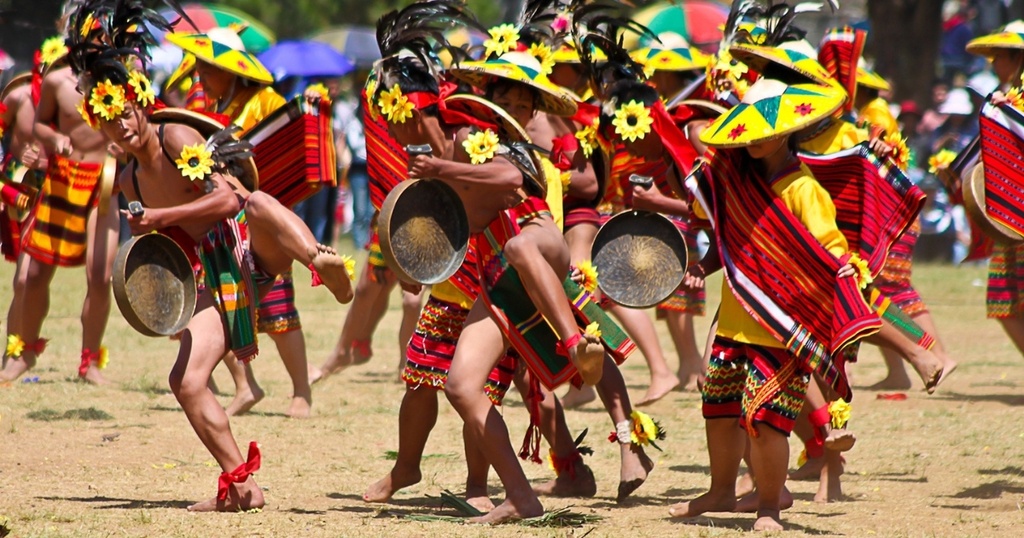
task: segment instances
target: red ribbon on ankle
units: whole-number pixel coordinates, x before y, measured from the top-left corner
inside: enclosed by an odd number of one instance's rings
[[[553,451],[550,454],[552,465],[557,476],[561,476],[564,472],[568,473],[569,478],[574,480],[576,477],[576,469],[575,465],[578,461],[582,461],[582,455],[578,450],[574,450],[571,454],[563,458],[556,457]]]
[[[831,416],[827,404],[810,412],[808,417],[813,430],[814,439],[820,443],[824,443],[824,437],[821,428],[831,423]]]
[[[370,340],[353,340],[352,345],[352,349],[362,355],[368,358],[372,356],[372,349]]]
[[[573,348],[577,345],[582,336],[578,333],[570,337],[556,343],[556,353],[565,357],[570,357],[568,350]]]
[[[37,356],[41,354],[45,349],[49,339],[39,338],[31,344],[25,344],[25,351],[33,351]]]
[[[319,286],[323,284],[322,280],[318,272],[315,268],[312,263],[307,266],[311,273],[311,287]]]
[[[247,461],[231,472],[224,472],[219,476],[217,500],[222,500],[226,499],[231,484],[245,482],[251,474],[260,470],[261,456],[257,442],[252,441],[249,446]]]
[[[78,370],[79,377],[85,377],[88,371],[90,365],[94,362],[98,362],[100,357],[100,352],[98,351],[94,352],[86,348],[82,350],[80,364]]]

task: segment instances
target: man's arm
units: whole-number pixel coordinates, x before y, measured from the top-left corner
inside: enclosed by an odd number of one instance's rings
[[[50,126],[56,122],[59,109],[57,95],[61,81],[61,74],[57,72],[44,77],[42,84],[39,103],[36,109],[33,131],[34,136],[43,146],[47,154],[54,155],[70,155],[72,151],[70,138]]]
[[[453,160],[446,160],[428,155],[418,155],[410,158],[409,167],[410,178],[435,178],[450,182],[490,187],[505,191],[520,188],[523,184],[522,172],[508,160],[497,155],[493,159],[481,164],[472,164],[462,145],[468,131],[464,129],[456,138]]]

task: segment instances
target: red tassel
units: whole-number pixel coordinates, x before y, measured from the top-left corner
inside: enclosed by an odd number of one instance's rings
[[[85,377],[91,364],[99,361],[100,354],[99,351],[94,352],[86,348],[82,350],[80,364],[78,370],[79,377]]]
[[[526,398],[526,403],[530,417],[530,421],[519,455],[522,460],[529,460],[538,464],[542,463],[540,456],[540,447],[542,435],[539,427],[540,419],[540,404],[543,400],[544,396],[540,386],[539,380],[535,377],[531,376],[530,383],[530,388]]]
[[[257,442],[250,442],[247,461],[231,472],[223,472],[220,476],[218,482],[218,500],[223,500],[227,497],[229,488],[232,483],[241,483],[246,481],[249,476],[260,469],[261,460],[261,456]]]
[[[551,457],[551,462],[557,476],[562,476],[563,473],[568,473],[570,479],[574,480],[576,477],[575,463],[582,460],[582,456],[578,450],[574,450],[570,455],[563,458],[556,457],[552,450]]]

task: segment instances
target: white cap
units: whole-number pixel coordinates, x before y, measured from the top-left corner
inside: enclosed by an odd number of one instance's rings
[[[940,114],[955,115],[971,115],[973,112],[973,107],[967,90],[959,87],[949,91],[946,101],[940,105],[938,111]]]

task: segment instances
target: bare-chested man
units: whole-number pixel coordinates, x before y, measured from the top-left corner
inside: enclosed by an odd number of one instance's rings
[[[20,353],[6,353],[0,383],[15,380],[34,366],[46,340],[39,337],[49,306],[49,287],[57,267],[86,266],[87,290],[82,312],[82,349],[78,376],[91,383],[101,384],[106,382],[99,369],[102,354],[101,345],[110,310],[111,267],[117,246],[118,232],[117,200],[108,192],[104,192],[102,178],[108,143],[106,137],[86,124],[76,105],[82,101],[77,88],[78,80],[69,67],[59,63],[45,67],[39,103],[36,109],[33,134],[48,156],[47,175],[29,225],[25,230],[18,276],[21,293],[16,295],[9,317],[18,332],[11,330],[8,339]]]

